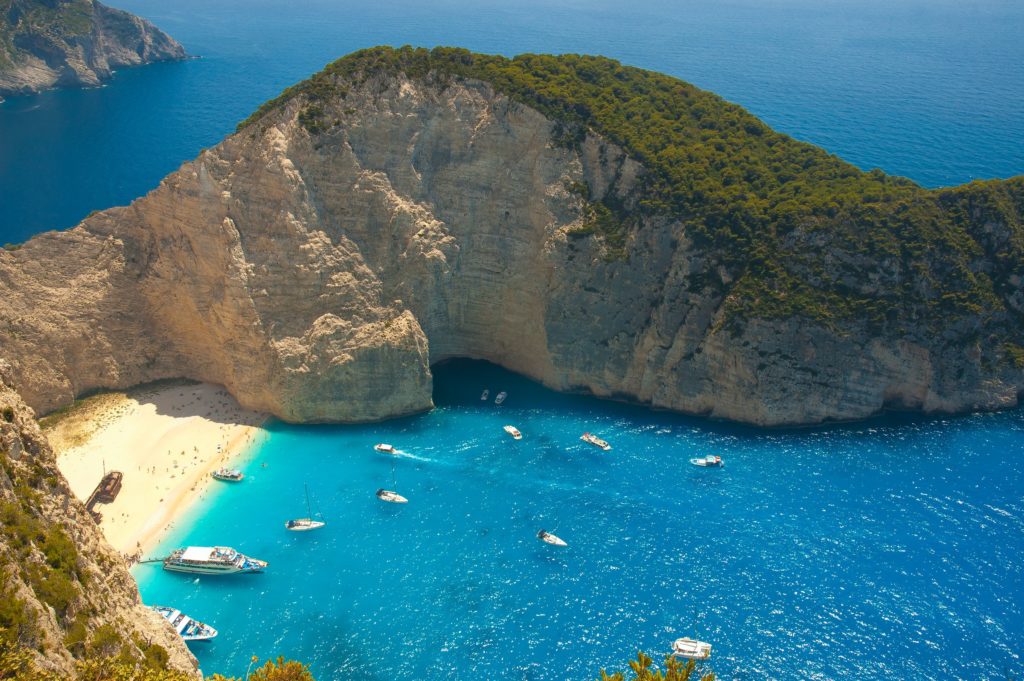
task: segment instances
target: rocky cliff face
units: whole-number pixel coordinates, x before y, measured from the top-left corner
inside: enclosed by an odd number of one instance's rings
[[[54,87],[98,85],[111,77],[113,68],[184,58],[185,52],[181,45],[147,21],[124,11],[111,8],[93,0],[0,0],[0,102],[4,95],[27,94]]]
[[[110,547],[80,502],[73,496],[56,465],[49,446],[34,419],[34,415],[15,392],[8,364],[0,362],[0,514],[3,520],[0,536],[0,647],[12,645],[31,651],[38,669],[55,673],[58,678],[72,678],[76,658],[119,655],[140,660],[163,661],[172,668],[197,675],[195,662],[182,641],[163,619],[141,604],[138,590],[121,557]]]
[[[730,316],[741,290],[730,286],[735,274],[710,258],[686,219],[644,214],[618,254],[589,227],[598,200],[634,211],[650,170],[620,147],[590,130],[572,144],[561,143],[562,125],[478,80],[373,72],[345,83],[344,97],[294,97],[165,179],[157,189],[130,205],[96,214],[68,232],[40,235],[16,251],[0,252],[0,354],[10,361],[26,402],[45,413],[86,390],[179,376],[223,384],[245,405],[294,421],[364,421],[431,408],[431,363],[457,356],[487,359],[556,388],[631,400],[662,408],[766,425],[801,424],[866,417],[889,405],[935,412],[1013,406],[1024,383],[1024,358],[1003,342],[1005,329],[1020,328],[1021,279],[998,275],[1010,313],[977,317],[945,335],[934,331],[935,320],[905,318],[881,333],[863,321],[832,322],[800,316]],[[1001,244],[1017,233],[1002,212],[976,216],[979,229]],[[826,249],[821,231],[794,235]],[[836,246],[837,271],[855,266]],[[978,268],[997,268],[987,254],[978,252]],[[875,270],[854,281],[868,286]]]

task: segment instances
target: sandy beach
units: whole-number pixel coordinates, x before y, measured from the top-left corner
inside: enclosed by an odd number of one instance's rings
[[[150,550],[193,503],[204,496],[212,484],[225,484],[212,479],[209,473],[226,465],[258,441],[266,415],[242,408],[222,387],[206,384],[147,386],[127,392],[108,393],[88,398],[64,414],[43,420],[44,429],[58,458],[58,465],[76,496],[85,502],[107,470],[123,472],[123,486],[114,503],[95,506],[102,515],[100,526],[110,544],[129,556]]]

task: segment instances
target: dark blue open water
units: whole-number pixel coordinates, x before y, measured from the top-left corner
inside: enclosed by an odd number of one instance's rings
[[[217,143],[261,103],[345,53],[376,44],[454,45],[510,55],[528,51],[598,53],[678,76],[742,104],[776,128],[819,145],[865,168],[878,167],[931,186],[956,184],[976,178],[1007,177],[1024,171],[1024,3],[1019,0],[699,0],[438,0],[117,0],[114,4],[153,19],[203,60],[125,70],[109,86],[98,90],[53,92],[0,104],[0,243],[20,241],[39,231],[70,227],[91,211],[130,202],[204,147]]]
[[[271,563],[266,574],[198,579],[143,565],[134,568],[146,602],[172,604],[221,629],[215,642],[192,645],[205,670],[242,674],[251,656],[282,655],[309,661],[319,679],[594,679],[601,666],[622,663],[639,648],[663,653],[675,637],[689,634],[714,643],[713,666],[722,679],[1004,679],[1024,672],[1024,567],[1024,411],[947,419],[888,418],[857,425],[797,431],[764,431],[686,418],[580,397],[558,395],[490,365],[458,361],[437,371],[437,411],[377,425],[339,427],[271,425],[269,440],[246,459],[242,484],[220,486],[156,554],[184,544],[226,543]],[[308,483],[329,524],[320,531],[297,535],[282,528],[286,518],[304,516],[303,483]],[[411,500],[405,507],[380,503],[373,494],[380,486],[396,489]],[[697,469],[688,458],[709,452],[724,456],[724,469]],[[614,450],[604,454],[577,439],[587,429],[609,440]],[[558,550],[535,539],[541,527],[556,532],[570,547]],[[511,393],[503,407],[478,400],[483,387]],[[383,440],[407,453],[395,460],[371,448]],[[501,430],[509,422],[525,435],[518,443]]]

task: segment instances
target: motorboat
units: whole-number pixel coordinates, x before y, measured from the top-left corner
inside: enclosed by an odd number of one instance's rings
[[[511,425],[505,425],[503,428],[505,432],[511,435],[513,439],[518,440],[522,439],[522,435],[520,431],[515,427]]]
[[[193,619],[176,609],[164,606],[154,606],[150,608],[165,618],[184,641],[207,641],[217,636],[217,630],[208,625]]]
[[[321,516],[320,520],[314,519],[311,509],[308,487],[307,485],[305,490],[307,505],[307,517],[303,518],[288,520],[285,524],[285,528],[290,531],[308,531],[318,529],[324,527],[326,523],[322,520],[322,514],[318,513]]]
[[[508,393],[504,391],[500,391],[497,395],[495,399],[495,404],[500,405],[507,399]]]
[[[192,546],[175,550],[163,562],[164,570],[201,574],[225,574],[262,572],[269,563],[251,558],[240,553],[229,547],[211,547]]]
[[[586,431],[580,438],[583,441],[599,448],[605,451],[609,451],[611,448],[610,444],[606,441]]]
[[[674,641],[672,645],[672,655],[689,659],[698,660],[708,659],[711,656],[712,644],[685,637]]]
[[[705,467],[722,467],[723,463],[721,457],[716,455],[708,455],[708,456],[697,458],[691,458],[690,463],[696,466]]]
[[[482,401],[486,401],[489,399],[489,395],[490,395],[489,389],[484,389],[481,395],[480,400]]]
[[[551,545],[564,547],[568,545],[566,542],[554,534],[542,529],[537,534],[538,539],[546,543]]]
[[[374,446],[375,450],[383,453],[394,454],[396,451],[393,445],[385,443],[379,443]]]
[[[218,480],[230,482],[239,482],[244,478],[244,474],[240,471],[236,469],[220,468],[211,473],[212,477]]]
[[[394,491],[386,490],[382,488],[377,490],[376,497],[382,501],[393,503],[403,504],[408,503],[408,499]]]

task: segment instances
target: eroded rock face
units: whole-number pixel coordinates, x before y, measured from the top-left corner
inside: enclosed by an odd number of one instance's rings
[[[0,6],[0,92],[0,96],[38,92],[52,87],[95,86],[110,78],[114,68],[185,58],[185,52],[181,45],[147,21],[124,11],[108,7],[94,0],[13,0]]]
[[[802,319],[726,324],[724,304],[728,286],[700,283],[729,277],[708,265],[689,239],[685,222],[651,218],[630,236],[625,259],[609,258],[601,240],[581,233],[587,206],[575,188],[586,182],[595,201],[610,194],[628,209],[646,170],[617,147],[592,134],[572,148],[555,143],[556,125],[536,111],[495,93],[486,83],[375,76],[352,88],[343,100],[324,103],[326,127],[313,134],[301,122],[302,101],[293,101],[198,157],[130,206],[98,213],[68,232],[42,235],[15,252],[0,251],[0,354],[11,361],[27,402],[45,413],[89,389],[181,376],[223,384],[245,405],[294,421],[359,421],[385,418],[431,408],[431,363],[457,355],[487,359],[561,390],[574,390],[757,424],[794,424],[865,417],[887,405],[945,411],[1013,405],[1024,382],[1020,369],[986,366],[977,347],[960,347],[913,328],[901,338],[877,338],[856,329],[828,329]]]
[[[141,603],[138,589],[121,556],[108,544],[82,504],[74,497],[55,463],[54,456],[31,411],[15,391],[9,365],[0,360],[0,502],[4,515],[4,526],[0,536],[0,584],[6,613],[21,612],[20,623],[5,634],[26,650],[32,651],[39,668],[56,673],[62,678],[72,678],[76,655],[81,657],[99,626],[110,625],[118,634],[120,643],[138,659],[143,655],[139,646],[158,645],[167,651],[169,667],[200,677],[194,657],[166,621]],[[39,587],[55,560],[43,548],[55,546],[65,562],[55,571],[67,587]],[[17,540],[18,528],[37,527],[28,546]],[[57,531],[72,541],[73,549],[54,540]]]

